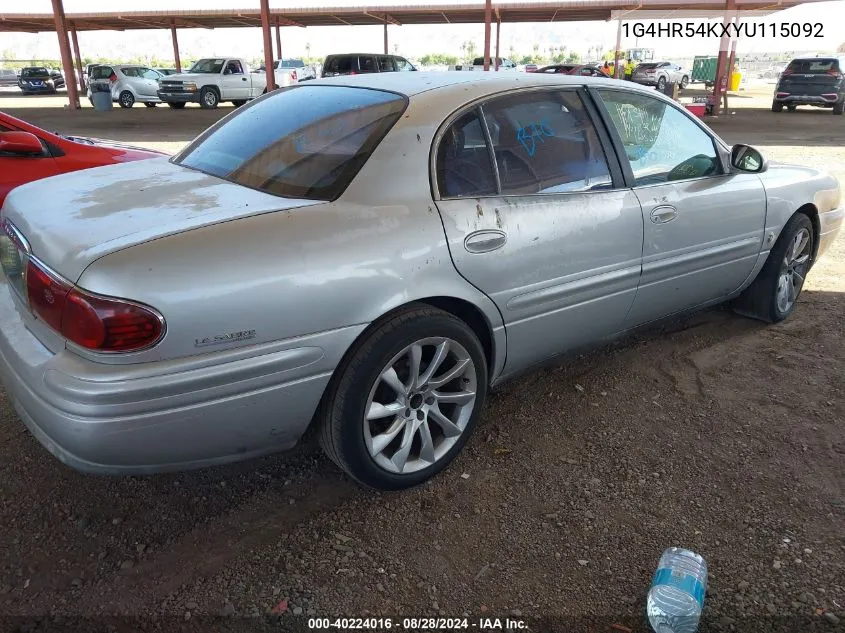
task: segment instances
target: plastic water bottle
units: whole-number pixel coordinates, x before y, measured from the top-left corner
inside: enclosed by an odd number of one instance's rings
[[[707,582],[707,565],[703,558],[691,551],[674,547],[665,550],[661,557],[647,597],[647,615],[651,626],[656,633],[694,633],[698,626],[706,592]]]

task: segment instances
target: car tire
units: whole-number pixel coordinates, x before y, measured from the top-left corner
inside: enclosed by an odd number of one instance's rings
[[[446,468],[463,447],[482,411],[486,397],[488,374],[484,351],[478,338],[470,327],[454,315],[423,304],[413,304],[369,330],[350,350],[336,371],[318,410],[319,441],[326,454],[345,472],[362,485],[381,490],[399,490],[419,485]],[[419,350],[415,382],[411,380],[415,345]],[[427,375],[437,357],[441,362]]]
[[[773,100],[772,107],[773,108],[771,108],[773,112],[778,113],[782,112],[784,107],[782,102],[774,101]]]
[[[810,218],[802,213],[796,213],[786,224],[757,277],[747,289],[733,302],[732,307],[739,314],[771,323],[776,323],[784,320],[792,313],[799,297],[806,276],[813,264],[814,242],[814,230]]]
[[[834,115],[842,115],[845,110],[845,96],[839,101],[833,106],[832,111]]]
[[[235,100],[231,102],[235,108],[243,106],[246,102],[246,100]]]
[[[144,105],[148,108],[154,108],[158,105],[156,103],[152,102],[144,102]]]
[[[186,104],[183,102],[172,102],[167,105],[172,109],[181,109],[185,108]]]
[[[214,109],[218,107],[219,101],[219,96],[216,90],[210,87],[204,87],[200,93],[200,104],[203,109]]]
[[[120,93],[118,98],[118,102],[121,108],[132,108],[135,102],[134,95],[130,91],[126,90]]]
[[[681,81],[680,86],[682,89],[686,89],[688,87],[689,83],[689,77],[685,75],[684,74]]]
[[[667,81],[665,77],[661,76],[658,80],[657,85],[657,90],[661,92],[665,91],[666,83]]]

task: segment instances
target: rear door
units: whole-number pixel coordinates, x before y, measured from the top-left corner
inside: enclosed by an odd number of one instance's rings
[[[626,321],[627,328],[725,297],[740,287],[752,271],[762,247],[766,210],[766,196],[760,177],[751,173],[725,173],[712,135],[683,109],[671,102],[643,92],[601,87],[593,92],[602,103],[629,181],[642,207],[644,232],[642,276],[636,298]]]
[[[584,93],[572,87],[521,91],[496,98],[460,114],[439,133],[434,167],[437,197],[453,260],[460,274],[494,300],[505,320],[508,342],[506,372],[519,369],[619,331],[636,293],[640,272],[643,230],[640,206],[634,194],[624,186],[616,157],[610,154],[607,139],[594,125]]]

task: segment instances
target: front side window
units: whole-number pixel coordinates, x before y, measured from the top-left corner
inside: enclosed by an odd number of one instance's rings
[[[491,135],[500,178],[502,195],[527,195],[611,189],[612,181],[604,153],[594,126],[578,94],[574,91],[555,91],[551,92],[528,92],[500,98],[484,105],[484,112]]]
[[[378,58],[378,66],[379,72],[393,72],[395,69],[393,65],[393,59],[387,56],[383,56]]]
[[[477,110],[472,110],[459,118],[449,127],[443,136],[438,148],[436,165],[438,188],[441,196],[445,198],[490,195],[496,194],[496,182],[488,146],[485,140]]]
[[[235,60],[232,60],[227,63],[225,73],[230,75],[237,74],[244,74],[242,67],[239,61]]]
[[[235,115],[220,122],[199,137],[174,159],[175,163],[245,186],[278,196],[319,200],[334,200],[342,193],[404,110],[407,102],[403,96],[383,91],[339,86],[294,86],[255,101]]]
[[[637,186],[718,175],[721,169],[713,138],[686,115],[667,102],[645,95],[625,91],[599,90],[600,95],[619,134]]]

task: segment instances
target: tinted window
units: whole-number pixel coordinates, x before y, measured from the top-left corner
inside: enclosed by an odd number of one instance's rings
[[[161,78],[161,74],[151,69],[139,69],[139,74],[143,79],[157,80]]]
[[[111,67],[105,66],[96,66],[92,71],[90,77],[92,79],[107,79],[111,76],[113,72]]]
[[[296,59],[291,60],[285,60],[281,61],[277,67],[284,69],[291,68],[299,68],[304,67],[304,61]]]
[[[225,60],[223,59],[201,59],[194,64],[189,71],[191,73],[199,73],[218,74],[222,71]]]
[[[120,69],[123,74],[128,77],[139,77],[139,69],[130,67],[125,67]]]
[[[415,69],[413,65],[405,59],[401,57],[395,57],[394,60],[398,71],[414,71]]]
[[[501,184],[502,194],[530,194],[609,189],[612,183],[604,154],[594,127],[578,94],[573,91],[520,94],[498,99],[484,106],[485,116],[491,131]]]
[[[489,150],[485,140],[477,113],[473,110],[456,120],[445,133],[439,145],[436,164],[438,188],[442,197],[455,197],[485,195],[492,195],[496,193],[496,183]]]
[[[240,62],[236,60],[232,60],[226,63],[226,68],[223,74],[243,74],[243,70]]]
[[[173,160],[177,163],[252,188],[285,197],[331,200],[339,196],[362,166],[381,139],[404,111],[406,100],[395,94],[382,91],[333,86],[296,86],[255,101],[237,114],[218,123],[202,135]]]
[[[347,56],[330,58],[324,70],[324,75],[330,75],[337,74],[344,75],[349,74],[352,72],[357,72],[357,68],[354,65],[358,58]]]
[[[392,58],[387,56],[383,56],[378,58],[378,66],[379,72],[391,72],[395,71],[395,70]]]
[[[364,73],[370,73],[377,72],[377,65],[375,57],[367,55],[363,55],[358,58],[359,60],[359,72]]]
[[[829,72],[839,70],[838,59],[822,58],[824,59],[798,60],[794,60],[790,63],[785,72],[787,74],[825,74]]]
[[[649,184],[715,175],[721,172],[713,139],[684,113],[666,102],[649,96],[620,91],[610,91],[601,90],[600,94],[608,110],[613,123],[620,135],[637,185]]]

